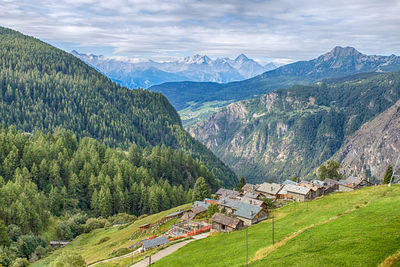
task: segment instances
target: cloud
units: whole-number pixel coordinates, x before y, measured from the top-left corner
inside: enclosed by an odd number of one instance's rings
[[[179,0],[60,0],[56,1],[48,0],[2,0],[0,4],[0,24],[57,44],[64,48],[62,43],[74,44],[77,48],[94,47],[110,47],[116,55],[143,57],[174,57],[197,53],[206,54],[210,56],[227,56],[234,57],[243,52],[249,56],[263,61],[287,62],[312,58],[331,49],[336,45],[353,46],[367,54],[399,54],[400,46],[400,2],[395,0],[339,0],[335,1],[305,0],[292,1],[286,0],[275,1],[235,0],[202,0],[197,1]]]

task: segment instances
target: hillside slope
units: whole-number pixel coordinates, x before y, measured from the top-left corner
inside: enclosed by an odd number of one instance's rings
[[[400,73],[372,74],[360,74],[344,78],[332,79],[309,86],[295,86],[286,90],[279,90],[261,97],[231,104],[219,111],[208,119],[199,123],[189,130],[192,136],[199,140],[209,148],[240,175],[246,176],[247,181],[260,182],[270,180],[281,181],[294,175],[299,176],[306,176],[315,168],[328,159],[341,147],[345,138],[360,128],[362,124],[370,120],[393,105],[400,98]]]
[[[358,73],[373,72],[387,72],[400,70],[400,57],[395,55],[387,56],[366,55],[361,53],[352,47],[335,47],[333,50],[309,61],[300,61],[280,67],[271,71],[269,71],[250,79],[238,82],[233,82],[224,84],[206,83],[171,82],[151,87],[149,90],[163,93],[179,111],[189,106],[189,102],[195,102],[199,104],[212,101],[237,101],[265,94],[277,89],[284,88],[297,84],[309,84],[322,79],[346,76]]]
[[[389,256],[400,250],[400,235],[398,231],[400,211],[397,207],[400,203],[400,187],[396,185],[391,187],[383,186],[372,187],[345,193],[335,193],[307,203],[297,203],[296,208],[296,223],[294,223],[294,208],[293,203],[274,212],[275,246],[272,248],[272,230],[271,219],[260,223],[248,228],[248,258],[251,266],[376,266]],[[190,243],[176,252],[156,262],[153,266],[244,266],[246,262],[246,229],[229,233],[223,233],[201,240]]]
[[[390,163],[393,167],[400,153],[400,99],[394,105],[371,121],[366,123],[357,131],[352,135],[347,137],[339,151],[336,153],[334,158],[341,162],[343,171],[347,175],[363,177],[372,176],[382,180],[387,167]],[[397,174],[400,168],[394,170]]]
[[[30,132],[37,130],[48,132],[60,127],[73,131],[80,138],[87,136],[95,138],[109,146],[127,149],[133,141],[140,147],[150,147],[163,144],[174,149],[181,149],[189,153],[194,157],[203,161],[226,186],[235,186],[237,179],[235,174],[204,146],[193,139],[183,130],[179,116],[173,107],[163,95],[140,90],[129,90],[114,83],[104,76],[75,57],[38,40],[21,34],[10,29],[0,28],[0,85],[1,89],[0,100],[0,124],[7,126],[14,125],[23,131]]]

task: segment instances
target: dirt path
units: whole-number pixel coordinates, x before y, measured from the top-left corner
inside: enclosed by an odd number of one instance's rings
[[[201,234],[196,236],[192,236],[193,239],[192,239],[175,244],[168,247],[156,253],[151,256],[151,263],[153,263],[161,259],[166,256],[167,256],[176,251],[180,248],[193,241],[205,238],[208,236],[208,233],[204,233],[206,234]],[[149,265],[149,258],[146,258],[135,264],[130,266],[132,267],[145,267]]]

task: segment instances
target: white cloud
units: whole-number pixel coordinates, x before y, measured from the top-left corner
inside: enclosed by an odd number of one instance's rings
[[[353,46],[363,52],[370,54],[399,54],[400,50],[400,2],[395,0],[340,0],[334,1],[302,0],[294,1],[214,0],[193,1],[181,0],[172,1],[152,0],[36,0],[16,0],[14,1],[0,1],[0,24],[55,43],[73,43],[78,47],[112,47],[115,53],[120,55],[165,58],[196,53],[207,54],[211,56],[227,56],[234,57],[241,53],[262,60],[266,58],[273,59],[277,62],[286,62],[312,58],[331,49],[336,45]]]

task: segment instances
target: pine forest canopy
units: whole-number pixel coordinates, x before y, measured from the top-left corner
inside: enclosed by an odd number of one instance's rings
[[[72,131],[80,139],[87,136],[97,139],[108,147],[119,147],[126,150],[133,142],[141,148],[165,145],[170,148],[183,150],[204,163],[211,172],[220,180],[222,185],[232,187],[237,184],[237,176],[209,150],[183,130],[179,116],[173,107],[163,95],[142,90],[131,90],[121,87],[75,57],[34,38],[26,36],[10,29],[0,27],[0,83],[1,89],[0,98],[0,123],[6,127],[13,125],[25,132],[34,132],[38,130],[50,132],[59,127]]]

